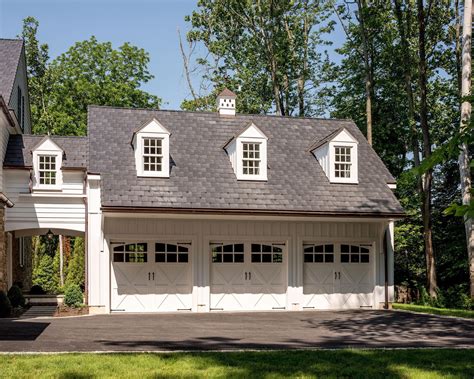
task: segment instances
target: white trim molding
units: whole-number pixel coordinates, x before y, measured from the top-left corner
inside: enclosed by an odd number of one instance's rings
[[[32,151],[33,157],[34,176],[33,177],[33,190],[42,190],[61,191],[63,182],[62,165],[63,150],[47,135]],[[41,162],[41,164],[48,164],[49,166],[50,172],[55,172],[54,176],[45,177],[50,179],[54,177],[54,183],[50,184],[41,183],[40,175],[40,171],[45,169],[46,166],[40,167],[40,159],[43,157],[49,157],[55,160],[48,163]],[[50,165],[54,164],[54,166]]]

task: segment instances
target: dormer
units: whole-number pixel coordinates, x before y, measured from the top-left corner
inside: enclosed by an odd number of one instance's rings
[[[236,110],[236,94],[229,90],[230,89],[225,88],[217,97],[217,107],[219,115],[228,116],[235,116]]]
[[[62,148],[57,145],[49,136],[45,136],[32,150],[33,160],[33,168],[34,172],[33,177],[33,190],[49,190],[58,191],[62,190],[62,184],[63,180],[61,168],[62,166],[62,161],[64,152]]]
[[[169,178],[170,172],[170,164],[169,141],[170,133],[157,119],[153,118],[135,130],[132,139],[132,144],[135,154],[135,159],[137,176],[142,177],[156,177]]]
[[[358,184],[358,141],[344,128],[340,128],[322,140],[314,143],[309,149],[316,158],[323,169],[326,175],[331,183],[339,183]]]
[[[238,180],[267,181],[267,145],[268,137],[252,122],[245,127],[239,134],[231,139],[224,147],[229,157],[236,176]]]

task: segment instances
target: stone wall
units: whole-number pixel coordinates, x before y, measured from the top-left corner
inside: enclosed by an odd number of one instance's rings
[[[0,204],[0,290],[7,291],[8,278],[7,277],[8,273],[7,262],[7,246],[6,242],[7,238],[5,231],[5,211],[4,207]]]
[[[20,238],[13,238],[12,255],[12,283],[18,285],[21,289],[29,291],[31,287],[32,283],[32,248],[31,237],[23,237],[24,250],[24,254],[23,265],[20,256],[21,253],[20,248]]]

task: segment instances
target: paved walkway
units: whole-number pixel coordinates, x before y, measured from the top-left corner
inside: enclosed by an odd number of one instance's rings
[[[360,311],[328,312],[306,311],[296,312],[179,314],[119,314],[68,318],[26,319],[14,320],[0,319],[0,351],[150,351],[204,350],[330,348],[355,347],[371,348],[432,347],[474,347],[474,321],[395,311]]]
[[[22,319],[30,319],[40,317],[51,317],[55,314],[57,307],[56,305],[33,305],[24,313],[19,317]]]

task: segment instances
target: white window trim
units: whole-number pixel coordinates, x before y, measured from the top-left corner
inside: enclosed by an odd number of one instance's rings
[[[339,183],[358,184],[358,148],[357,143],[353,142],[343,142],[331,141],[329,144],[329,169],[330,177],[329,175],[330,182],[335,183]],[[349,147],[351,154],[351,162],[350,178],[335,177],[335,151],[336,147]]]
[[[169,178],[170,171],[170,167],[169,138],[169,134],[165,133],[155,132],[138,132],[135,136],[135,158],[136,164],[137,176],[142,177],[156,177]],[[144,171],[143,167],[144,161],[143,155],[144,143],[144,138],[157,138],[162,140],[162,167],[161,171]]]
[[[267,139],[263,138],[238,137],[236,142],[237,154],[237,180],[263,181],[267,181]],[[259,173],[258,175],[246,174],[243,173],[243,143],[250,143],[259,144],[260,146],[259,153],[260,151],[260,158]]]
[[[51,190],[58,191],[62,190],[63,179],[62,170],[62,158],[63,152],[55,150],[37,150],[33,152],[33,164],[34,168],[33,189],[36,190]],[[54,156],[56,161],[56,184],[40,184],[39,167],[39,156]]]

